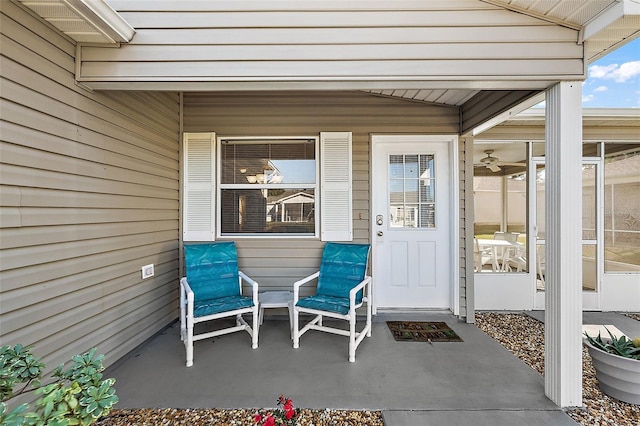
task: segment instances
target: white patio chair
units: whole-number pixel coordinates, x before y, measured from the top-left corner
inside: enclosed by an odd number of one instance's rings
[[[537,258],[536,273],[537,287],[540,291],[545,289],[546,258],[546,245],[542,244],[538,244],[536,248],[536,260]]]
[[[294,283],[293,320],[293,347],[298,349],[300,336],[310,330],[317,330],[349,337],[349,347],[348,356],[350,362],[355,362],[355,351],[364,338],[371,336],[371,304],[369,300],[371,277],[365,275],[369,256],[370,244],[355,244],[327,243],[324,248],[321,264],[320,271]],[[349,321],[349,329],[334,328],[323,325],[323,316]],[[301,286],[312,282],[317,279],[317,290],[314,296],[299,298],[299,292]],[[366,302],[366,323],[360,331],[356,331],[356,309],[360,307]],[[307,313],[315,316],[301,330],[299,327],[299,313]]]
[[[503,247],[496,250],[497,259],[496,260],[499,266],[499,271],[509,271],[509,262],[510,258],[516,257],[518,250],[514,247]],[[520,234],[519,232],[494,232],[494,240],[503,240],[507,241],[511,243],[517,243],[517,240]]]
[[[256,349],[258,345],[259,322],[258,317],[258,283],[239,271],[235,242],[218,242],[203,244],[192,244],[184,246],[185,256],[186,276],[180,280],[180,304],[181,336],[186,348],[186,367],[193,366],[193,342],[238,331],[247,331],[252,338],[252,348]],[[214,320],[235,316],[235,326],[220,329],[198,335],[194,335],[194,324]],[[242,295],[242,280],[252,285],[252,297],[246,297]],[[241,314],[251,313],[253,329],[244,319]]]
[[[494,272],[498,269],[497,260],[494,255],[494,250],[490,248],[483,248],[481,249],[477,238],[474,238],[474,263],[476,272],[482,272],[485,265],[491,265],[492,269]]]
[[[504,271],[509,272],[513,271],[520,272],[527,270],[527,260],[525,251],[525,247],[512,248],[505,252],[504,259]]]

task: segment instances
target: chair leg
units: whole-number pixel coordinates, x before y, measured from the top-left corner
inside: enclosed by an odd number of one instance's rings
[[[293,338],[293,301],[290,301],[288,304],[289,323],[290,327],[290,336],[292,340]]]
[[[293,323],[292,330],[293,348],[298,350],[299,346],[299,312],[293,306]]]
[[[366,323],[367,331],[366,335],[367,337],[371,337],[372,333],[372,309],[371,304],[369,300],[367,300],[367,318]]]
[[[253,317],[252,344],[252,349],[257,349],[258,347],[258,341],[260,322],[258,319],[259,313],[257,307],[254,307],[253,312]]]
[[[190,368],[193,364],[193,329],[194,325],[193,322],[193,318],[187,316],[186,323],[186,337],[184,342],[186,349],[186,366]]]
[[[356,324],[355,311],[350,317],[349,324],[350,322],[349,345],[349,362],[355,362],[355,355],[356,347],[355,343],[356,333]]]

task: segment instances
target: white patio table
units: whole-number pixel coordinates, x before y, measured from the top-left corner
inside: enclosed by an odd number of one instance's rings
[[[503,258],[508,249],[512,248],[516,254],[524,248],[524,244],[517,242],[510,242],[506,240],[494,239],[477,239],[480,251],[484,248],[490,248],[492,255],[492,263],[494,272],[505,272],[505,265],[507,262],[503,261],[501,265],[498,259]],[[498,249],[502,249],[500,251],[501,256],[498,255]]]
[[[273,308],[287,308],[289,313],[290,330],[292,330],[293,320],[293,291],[265,291],[259,293],[258,297],[259,303],[259,324],[263,324],[264,309]]]

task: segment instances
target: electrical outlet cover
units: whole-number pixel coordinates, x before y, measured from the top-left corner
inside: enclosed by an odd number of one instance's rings
[[[153,276],[154,274],[154,265],[152,264],[148,264],[150,265],[146,265],[141,268],[142,274],[142,279],[145,279]]]

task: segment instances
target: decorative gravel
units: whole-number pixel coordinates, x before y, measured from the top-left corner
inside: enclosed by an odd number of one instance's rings
[[[622,314],[633,319],[640,321],[640,313],[624,313]]]
[[[265,415],[266,410],[246,409],[225,410],[219,409],[115,409],[106,417],[97,422],[96,426],[128,426],[135,425],[139,426],[176,425],[202,426],[217,425],[249,426],[254,425],[253,416],[257,411]],[[328,426],[332,425],[351,426],[384,426],[381,411],[325,410],[298,409],[298,426]]]
[[[544,375],[544,324],[525,314],[486,313],[476,313],[476,325],[535,370]],[[640,406],[618,401],[603,394],[598,387],[592,362],[586,348],[583,348],[583,408],[578,408],[567,410],[567,414],[580,424],[587,426],[599,425],[604,426],[640,426]],[[628,314],[633,318],[640,320],[640,314]]]

